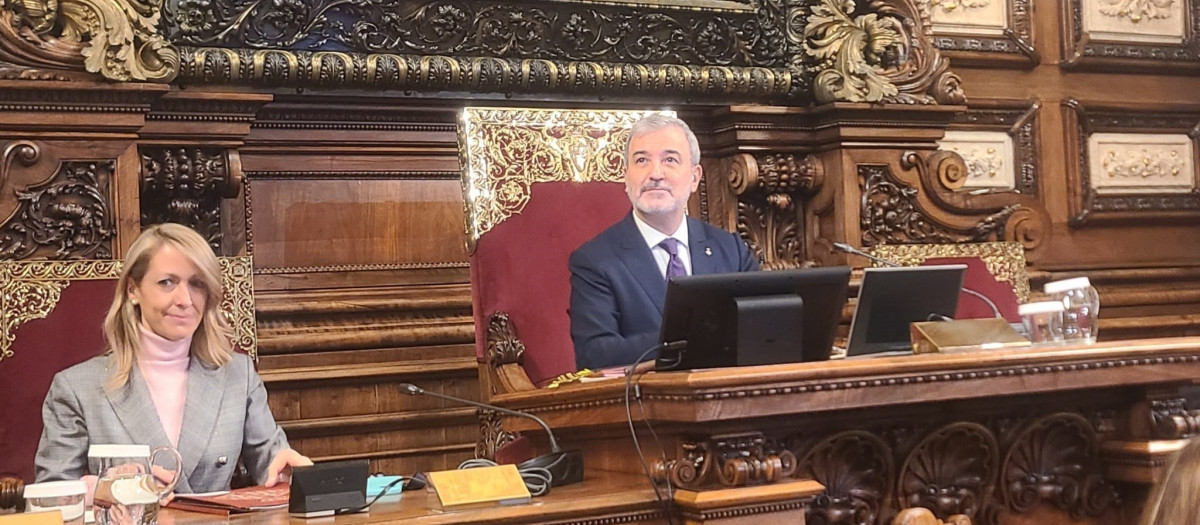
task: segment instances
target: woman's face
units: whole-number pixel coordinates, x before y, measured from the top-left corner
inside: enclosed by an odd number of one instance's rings
[[[173,341],[177,341],[192,336],[198,327],[206,307],[207,293],[206,286],[198,268],[172,245],[165,244],[151,257],[147,272],[139,283],[130,286],[129,296],[140,308],[142,324],[161,337]]]

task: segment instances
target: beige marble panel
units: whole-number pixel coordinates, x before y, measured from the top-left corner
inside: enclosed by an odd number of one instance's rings
[[[1000,131],[947,131],[943,140],[939,141],[939,149],[956,152],[963,157],[968,168],[968,177],[963,189],[968,190],[982,189],[995,190],[1015,190],[1016,173],[1014,167],[1016,163],[1012,138],[1008,133]]]
[[[1160,194],[1187,193],[1196,188],[1196,178],[1192,140],[1185,134],[1095,133],[1089,136],[1088,143],[1091,188],[1098,194],[1129,194],[1133,193]]]
[[[1075,0],[1082,2],[1083,29],[1090,39],[1097,40],[1136,43],[1182,43],[1186,34],[1188,6],[1189,0]]]
[[[927,0],[935,34],[949,34],[991,36],[1000,36],[1008,26],[1009,1],[1005,0]]]

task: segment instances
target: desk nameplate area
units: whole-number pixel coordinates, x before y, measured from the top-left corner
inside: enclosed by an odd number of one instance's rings
[[[827,486],[825,495],[805,509],[809,522],[834,522],[851,515],[863,525],[885,523],[905,507],[926,506],[941,518],[963,513],[981,523],[1007,523],[1050,512],[1054,516],[1038,523],[1097,522],[1139,511],[1146,482],[1156,478],[1166,442],[1192,436],[1200,427],[1200,414],[1186,406],[1179,389],[1200,379],[1200,337],[944,354],[925,354],[871,359],[648,374],[640,379],[641,403],[633,402],[632,413],[654,477],[702,493],[812,479]],[[562,442],[581,449],[590,467],[635,474],[643,470],[629,435],[624,402],[624,381],[601,381],[540,391],[496,395],[490,401],[507,408],[531,412],[545,419]],[[504,418],[504,430],[520,432],[540,445],[539,432],[522,420]],[[653,425],[659,440],[651,440],[642,419]],[[1115,468],[1114,460],[1138,468]]]

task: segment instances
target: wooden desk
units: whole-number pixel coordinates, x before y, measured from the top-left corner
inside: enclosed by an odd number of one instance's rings
[[[589,474],[582,483],[555,488],[546,496],[535,498],[531,504],[508,507],[493,507],[447,512],[437,510],[437,497],[431,490],[405,492],[399,499],[389,495],[371,507],[370,512],[307,520],[290,517],[285,510],[267,511],[234,516],[229,518],[172,509],[163,510],[158,521],[159,525],[350,525],[400,523],[408,525],[486,524],[596,524],[600,523],[667,524],[664,507],[659,503],[646,477],[596,471]],[[723,517],[735,498],[741,507],[748,502],[743,494],[723,494],[719,491],[704,492],[681,491],[676,494],[677,514],[690,514],[702,521],[707,517]],[[803,525],[804,514],[798,511],[801,503],[819,493],[822,487],[812,482],[801,481],[785,485],[759,488],[760,499],[778,500],[777,492],[785,491],[791,495],[792,511],[797,519],[790,522]]]
[[[167,508],[160,516],[158,525],[210,525],[216,523],[226,523],[233,525],[344,525],[386,523],[402,523],[416,525],[432,525],[486,523],[492,524],[565,523],[581,522],[599,517],[610,519],[612,523],[665,523],[664,515],[649,484],[643,476],[639,479],[629,475],[602,474],[588,476],[582,483],[553,489],[550,494],[534,499],[531,504],[508,507],[494,507],[445,512],[436,509],[436,495],[431,491],[422,490],[405,492],[400,499],[390,495],[373,505],[369,512],[308,520],[290,517],[285,510],[266,511],[233,516],[228,518]]]
[[[826,494],[806,509],[812,523],[886,523],[901,508],[925,505],[941,517],[959,513],[973,516],[977,523],[1129,522],[1140,510],[1146,482],[1154,480],[1171,451],[1199,428],[1197,414],[1184,406],[1178,390],[1200,378],[1200,337],[959,354],[935,354],[745,368],[647,374],[638,381],[642,401],[631,406],[634,420],[645,419],[655,426],[663,451],[640,423],[641,446],[657,476],[694,491],[731,489],[810,478],[827,486]],[[560,444],[584,450],[588,471],[636,473],[643,469],[629,436],[622,379],[493,396],[493,403],[541,415],[556,431]],[[526,419],[504,418],[504,428],[540,440],[542,432]]]

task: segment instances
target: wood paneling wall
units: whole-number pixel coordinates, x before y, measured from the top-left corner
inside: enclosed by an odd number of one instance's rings
[[[864,245],[901,219],[940,228],[952,241],[968,240],[981,221],[1001,217],[981,238],[1016,240],[1024,244],[1035,286],[1060,276],[1089,275],[1102,293],[1102,339],[1200,334],[1200,247],[1197,209],[1165,209],[1154,198],[1118,213],[1081,214],[1080,140],[1083,130],[1169,131],[1191,136],[1193,156],[1200,116],[1195,59],[1116,61],[1072,57],[1072,0],[1016,2],[1022,11],[1019,53],[973,52],[970,39],[941,39],[968,100],[965,105],[836,103],[814,106],[811,93],[784,94],[747,88],[726,97],[635,81],[575,90],[505,77],[461,87],[433,77],[393,91],[372,90],[316,67],[311,77],[235,79],[273,67],[271,59],[220,74],[220,57],[184,64],[182,78],[169,88],[141,83],[114,84],[93,77],[0,67],[0,147],[32,141],[47,159],[114,160],[113,182],[107,194],[110,257],[120,257],[142,225],[165,210],[187,210],[216,197],[221,207],[196,213],[221,225],[210,241],[223,253],[254,255],[261,372],[271,394],[271,407],[299,449],[317,459],[368,457],[376,470],[404,472],[447,467],[473,454],[480,429],[473,410],[430,399],[402,397],[394,386],[402,381],[465,398],[479,399],[455,127],[459,109],[471,105],[613,108],[671,107],[693,123],[704,145],[707,179],[693,210],[751,240],[769,267],[855,262],[828,250],[834,240]],[[1022,177],[1018,192],[930,195],[937,186],[933,144],[947,130],[1008,130],[1016,138]],[[57,170],[6,154],[0,167],[0,225],[10,230],[30,220],[19,213],[18,193],[48,181]],[[916,189],[910,215],[898,217],[864,203],[862,165],[884,166],[901,185]],[[160,174],[199,195],[170,191],[144,201],[136,188],[157,176],[149,165],[167,148],[200,148],[204,151],[177,155],[185,169]],[[732,173],[751,164],[775,185],[779,173],[804,174],[805,183],[739,191]],[[6,257],[56,257],[50,243],[0,240]],[[864,224],[860,218],[878,211],[892,224]],[[782,191],[795,206],[772,209]]]

